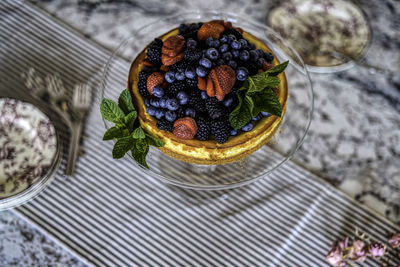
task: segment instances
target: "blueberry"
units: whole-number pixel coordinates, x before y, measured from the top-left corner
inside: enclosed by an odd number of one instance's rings
[[[267,117],[271,116],[271,114],[267,112],[261,112],[262,116]]]
[[[224,35],[220,38],[220,42],[225,44],[226,43],[228,42],[228,37],[225,35]]]
[[[185,73],[182,71],[177,72],[175,73],[175,77],[177,80],[181,80],[180,81],[185,79]]]
[[[239,130],[232,129],[230,132],[231,137],[232,136],[236,136],[239,132]]]
[[[257,68],[262,68],[263,66],[263,62],[264,64],[265,60],[264,58],[259,58],[257,61]]]
[[[242,48],[244,48],[248,46],[248,44],[247,40],[243,39],[239,39],[238,41],[240,42]]]
[[[167,103],[167,108],[172,111],[174,111],[178,109],[179,108],[179,104],[178,100],[174,98],[171,98],[167,100],[166,105]]]
[[[207,75],[207,71],[204,67],[200,66],[196,68],[196,74],[200,77],[205,77]]]
[[[208,96],[206,91],[201,91],[201,98],[204,100],[208,98]]]
[[[239,55],[240,60],[244,61],[248,61],[250,57],[250,55],[248,51],[246,50],[242,50]]]
[[[207,48],[206,55],[210,60],[215,60],[219,57],[219,53],[216,48],[209,48],[208,50]]]
[[[229,49],[229,48],[228,44],[224,44],[220,46],[219,49],[220,52],[223,53],[227,52]]]
[[[257,50],[250,50],[250,60],[254,62],[256,62],[259,57],[257,52],[255,51]]]
[[[155,116],[157,119],[161,119],[165,114],[166,113],[165,110],[161,109],[156,109]]]
[[[160,106],[159,99],[155,98],[151,98],[150,101],[150,105],[157,108]]]
[[[165,78],[168,83],[172,83],[174,82],[176,78],[175,77],[175,72],[171,71],[169,71],[165,74]]]
[[[271,63],[273,61],[274,57],[271,53],[265,52],[264,53],[264,58],[267,62]]]
[[[236,69],[237,67],[237,62],[232,60],[231,59],[228,63],[228,64],[231,68]]]
[[[218,39],[214,39],[211,45],[211,47],[218,48],[220,45],[220,41]]]
[[[152,90],[152,94],[158,98],[161,98],[164,94],[164,89],[160,86],[155,86]]]
[[[239,51],[237,50],[233,50],[232,53],[233,58],[235,58],[235,59],[239,57]]]
[[[176,120],[177,116],[177,114],[173,111],[172,111],[168,110],[170,111],[166,111],[165,116],[166,120],[171,121],[169,122],[174,122]]]
[[[177,98],[178,100],[180,105],[186,105],[188,102],[189,98],[187,94],[188,93],[183,92],[185,91],[180,91],[179,93],[178,91]]]
[[[232,41],[236,40],[236,38],[233,34],[229,34],[228,37],[228,43],[231,44],[232,42]]]
[[[204,67],[206,68],[210,68],[212,67],[212,63],[209,59],[205,58],[201,58],[203,59],[200,59],[199,64]]]
[[[256,49],[256,53],[257,52],[259,57],[263,57],[264,55],[264,51],[261,49]]]
[[[247,124],[240,129],[244,131],[246,132],[251,131],[253,129],[253,125],[251,122]]]
[[[226,52],[222,54],[222,58],[226,61],[228,62],[228,61],[232,60],[233,57],[231,53],[230,52]]]
[[[241,81],[245,81],[247,79],[248,75],[248,71],[247,69],[243,67],[239,67],[236,71],[236,76],[237,80]]]
[[[262,118],[262,114],[260,112],[258,115],[252,118],[252,121],[258,121]]]
[[[223,65],[225,65],[225,61],[224,60],[220,58],[220,59],[217,60],[215,64],[218,66]]]
[[[230,45],[231,45],[232,48],[236,50],[239,50],[241,47],[241,43],[239,41],[235,40],[233,40]]]
[[[150,105],[150,98],[146,98],[144,102],[145,103],[145,107],[149,107]]]
[[[156,108],[150,106],[146,109],[147,113],[151,116],[154,116],[156,112]]]
[[[194,79],[196,75],[195,73],[195,69],[192,67],[190,66],[186,68],[185,72],[185,76],[190,79]]]
[[[194,118],[196,114],[195,110],[192,108],[187,108],[185,112],[186,117],[187,116],[191,116],[190,117]]]
[[[205,42],[206,42],[206,44],[208,47],[212,47],[213,41],[213,37],[208,37]]]
[[[167,103],[168,97],[165,96],[163,97],[159,100],[159,107],[162,108],[166,108],[167,106],[166,101]]]
[[[229,107],[231,106],[233,102],[233,98],[231,97],[227,97],[229,98],[224,99],[223,104],[225,107]]]
[[[191,38],[190,37],[187,41],[186,46],[187,44],[187,47],[195,48],[197,45],[197,41]]]
[[[249,43],[249,45],[250,49],[254,49],[252,50],[256,49],[256,47],[254,43]]]

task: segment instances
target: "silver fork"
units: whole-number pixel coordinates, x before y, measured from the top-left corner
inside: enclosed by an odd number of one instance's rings
[[[76,162],[79,152],[80,139],[81,135],[83,120],[85,115],[88,111],[90,107],[91,101],[91,89],[88,85],[84,84],[80,84],[75,86],[73,94],[72,103],[72,108],[74,112],[74,119],[71,125],[71,136],[69,150],[68,159],[65,174],[67,175],[71,175],[74,173]]]

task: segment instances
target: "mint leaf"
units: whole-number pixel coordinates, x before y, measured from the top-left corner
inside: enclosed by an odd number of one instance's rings
[[[149,168],[146,161],[146,157],[149,150],[149,146],[148,145],[142,148],[145,148],[142,150],[132,149],[131,152],[132,157],[134,158],[136,162],[137,162],[144,167],[148,169]]]
[[[285,70],[288,65],[289,61],[287,61],[282,63],[278,65],[277,65],[266,71],[264,72],[270,75],[271,76],[275,76],[281,73]]]
[[[134,139],[130,136],[126,136],[128,137],[119,138],[115,144],[112,152],[113,158],[118,159],[118,158],[122,158],[126,153],[127,152],[133,148],[134,144]]]
[[[104,119],[118,124],[125,115],[123,112],[115,102],[109,99],[105,99],[107,98],[103,99],[100,106],[100,110],[101,114]]]
[[[269,113],[280,117],[282,114],[282,108],[278,98],[273,90],[269,89],[264,91],[263,92],[252,95],[252,99],[254,103],[254,108],[252,114],[253,117],[257,115],[259,112],[264,111]]]
[[[242,92],[238,92],[237,97],[238,95],[239,102],[238,106],[230,113],[229,118],[230,125],[235,129],[239,129],[241,128],[249,122],[252,117],[252,107],[254,106],[253,102],[250,97],[246,95],[244,97]]]
[[[118,105],[126,115],[135,110],[133,105],[132,102],[131,96],[128,90],[126,89],[124,90],[123,90],[118,99]]]
[[[135,121],[137,117],[137,113],[134,109],[134,111],[132,111],[124,117],[124,122],[127,128],[130,132],[133,130]]]
[[[144,132],[142,128],[140,126],[138,127],[133,131],[132,136],[135,139],[144,139],[146,137]]]
[[[146,139],[148,144],[156,147],[161,147],[165,145],[165,144],[162,140],[157,137],[147,134],[146,135]]]
[[[278,86],[281,80],[276,77],[272,77],[262,73],[255,75],[248,78],[250,81],[249,83],[255,86],[251,86],[246,93],[251,94],[262,91],[266,88],[273,88]]]
[[[109,128],[105,133],[103,137],[104,142],[105,141],[123,137],[124,135],[123,129],[116,126]]]

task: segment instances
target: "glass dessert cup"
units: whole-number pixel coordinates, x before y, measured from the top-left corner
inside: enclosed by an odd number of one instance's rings
[[[143,168],[144,172],[155,178],[167,183],[186,188],[215,190],[228,189],[248,184],[266,176],[292,157],[304,140],[311,122],[313,111],[313,93],[311,81],[308,73],[302,60],[293,48],[270,28],[234,15],[215,12],[197,12],[180,14],[159,20],[140,29],[133,33],[131,37],[122,42],[111,56],[104,69],[103,80],[101,86],[102,98],[117,99],[122,90],[126,88],[130,66],[132,62],[154,38],[162,35],[178,27],[180,23],[203,22],[218,19],[229,21],[234,25],[253,35],[269,47],[279,62],[291,61],[285,72],[289,90],[289,97],[287,102],[286,113],[277,132],[269,142],[251,155],[239,161],[220,165],[206,165],[192,164],[177,160],[163,153],[155,147],[151,147],[147,157],[148,169]],[[106,129],[112,127],[111,123],[104,121]],[[137,164],[133,159],[131,164]]]

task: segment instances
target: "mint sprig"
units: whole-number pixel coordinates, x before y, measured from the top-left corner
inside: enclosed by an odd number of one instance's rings
[[[230,125],[235,129],[239,129],[246,125],[252,118],[261,112],[266,112],[280,117],[282,114],[282,108],[278,98],[272,89],[279,85],[280,81],[276,76],[285,70],[289,62],[286,61],[264,72],[248,77],[239,90],[237,94],[238,100],[238,104],[232,112],[230,113],[229,118]]]
[[[146,168],[148,168],[146,157],[149,150],[149,146],[152,145],[158,147],[164,146],[164,142],[158,138],[145,132],[140,125],[139,120],[137,120],[137,113],[132,103],[129,91],[125,89],[123,90],[118,99],[118,104],[109,99],[103,99],[100,106],[100,110],[101,114],[104,119],[115,123],[115,125],[107,130],[103,136],[103,140],[116,140],[112,153],[113,158],[117,159],[122,158],[129,150],[132,156],[138,163]]]

